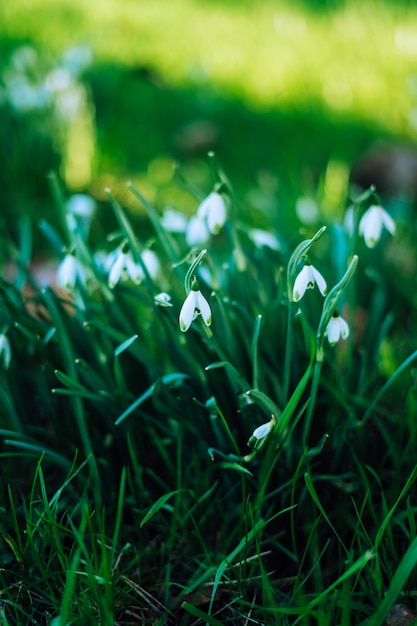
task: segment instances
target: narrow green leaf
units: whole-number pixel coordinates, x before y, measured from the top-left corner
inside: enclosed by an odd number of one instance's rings
[[[219,467],[226,469],[231,469],[252,476],[254,475],[245,467],[236,462],[223,462],[219,464]]]
[[[417,477],[417,464],[411,473],[393,506],[385,516],[383,521],[377,533],[375,540],[374,546],[376,552],[380,545],[383,536],[392,517],[400,502],[416,481]]]
[[[149,398],[151,397],[156,387],[160,385],[161,383],[166,385],[182,381],[189,377],[188,375],[181,373],[171,373],[173,374],[168,374],[159,379],[154,383],[138,398],[133,402],[115,422],[115,425],[118,425],[129,415]]]
[[[245,392],[251,389],[250,384],[246,380],[234,366],[228,362],[224,361],[218,361],[220,362],[215,362],[205,367],[205,370],[208,371],[219,368],[225,368],[232,382],[237,386],[239,390]]]
[[[135,186],[131,181],[127,185],[130,190],[146,209],[150,220],[157,235],[167,255],[175,265],[178,261],[178,254],[175,248],[174,244],[169,235],[162,226],[158,215],[153,207]]]
[[[340,544],[347,553],[348,551],[342,540],[340,536],[334,527],[322,505],[316,491],[309,472],[306,472],[304,475],[305,483],[313,501],[328,524],[337,538]]]
[[[265,527],[265,521],[261,518],[256,524],[241,540],[238,544],[220,564],[217,569],[215,577],[209,606],[209,614],[211,614],[212,609],[217,590],[224,573],[237,555],[243,550],[259,531]]]
[[[218,620],[212,616],[204,612],[198,608],[186,601],[181,603],[181,607],[187,611],[192,615],[199,618],[204,621],[204,623],[208,624],[211,626],[224,626],[224,623]]]
[[[158,499],[150,508],[140,523],[141,528],[163,507],[167,502],[171,498],[181,492],[188,491],[190,490],[186,489],[178,489],[165,494]]]
[[[397,600],[398,597],[404,588],[410,575],[417,566],[417,536],[410,544],[395,572],[388,589],[384,597],[375,614],[371,620],[369,626],[381,626],[384,624],[389,611]]]
[[[258,315],[255,321],[252,336],[252,341],[251,345],[252,349],[252,368],[253,372],[252,377],[252,385],[256,390],[259,386],[259,373],[258,350],[258,343],[260,332],[262,319],[262,315]]]
[[[417,359],[417,351],[414,351],[410,356],[406,358],[402,364],[401,364],[376,395],[366,411],[364,416],[362,420],[363,423],[367,421],[384,394],[385,394],[395,381],[412,362]]]
[[[116,357],[117,357],[130,347],[138,338],[138,335],[134,335],[128,339],[121,344],[115,349],[114,353]]]
[[[55,370],[55,374],[59,381],[69,388],[75,391],[79,391],[83,392],[88,390],[76,380],[64,373],[59,370]]]
[[[263,392],[257,389],[251,389],[246,392],[246,395],[254,400],[269,416],[273,415],[278,420],[281,414],[281,410],[275,403],[272,399]]]

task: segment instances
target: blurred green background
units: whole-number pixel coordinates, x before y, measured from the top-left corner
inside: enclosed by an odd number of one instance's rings
[[[124,181],[132,179],[161,212],[168,204],[189,213],[197,207],[196,187],[203,195],[211,189],[211,179],[206,153],[213,149],[233,184],[243,211],[249,212],[260,227],[272,221],[288,232],[298,223],[295,214],[296,199],[305,195],[317,198],[328,218],[342,213],[351,165],[371,146],[380,141],[413,145],[417,130],[417,3],[364,0],[329,1],[311,0],[280,1],[264,0],[101,0],[99,4],[80,0],[2,0],[0,7],[0,146],[1,218],[4,231],[15,237],[19,217],[28,213],[35,222],[41,215],[54,222],[54,209],[46,174],[50,169],[58,169],[67,194],[90,192],[106,217],[104,188],[109,186],[140,222],[141,210],[125,190]]]

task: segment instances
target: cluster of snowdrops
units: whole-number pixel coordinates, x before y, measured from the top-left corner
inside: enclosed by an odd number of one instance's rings
[[[207,328],[212,324],[212,311],[208,300],[201,290],[196,274],[197,269],[206,254],[210,240],[221,232],[229,216],[227,194],[222,192],[221,186],[217,186],[199,205],[195,215],[189,218],[177,210],[167,209],[161,217],[160,222],[162,228],[171,233],[181,233],[193,253],[191,263],[185,279],[185,298],[178,315],[180,330],[184,333],[188,331],[193,323],[200,317]],[[114,289],[119,282],[130,282],[138,286],[148,274],[154,281],[162,269],[157,255],[152,249],[143,249],[139,258],[132,253],[127,240],[123,239],[119,245],[109,253],[97,252],[94,256],[95,267],[105,279],[110,290]],[[76,299],[78,283],[91,292],[95,287],[96,277],[91,267],[83,262],[75,249],[66,249],[56,271],[56,286]],[[358,223],[358,232],[370,249],[378,243],[384,228],[391,234],[395,234],[395,222],[380,204],[373,203],[365,210]],[[320,271],[313,265],[308,253],[297,258],[297,272],[288,296],[289,300],[296,303],[303,297],[306,291],[316,286],[324,298],[327,293],[327,283]],[[72,196],[66,204],[66,221],[69,230],[84,228],[87,233],[95,211],[95,202],[89,197],[81,194]],[[324,334],[331,346],[349,337],[349,325],[335,307],[324,329]],[[277,239],[271,232],[259,229],[248,229],[247,233],[257,247],[265,246],[277,250],[279,246]],[[275,423],[273,418],[255,429],[249,441],[249,445],[257,447],[265,441]],[[7,369],[13,359],[6,326],[0,334],[0,354],[3,366]],[[163,307],[173,307],[170,293],[163,291],[154,295],[155,305]],[[346,212],[345,229],[351,233],[354,227],[353,208]],[[323,227],[310,242],[318,238],[325,227]]]

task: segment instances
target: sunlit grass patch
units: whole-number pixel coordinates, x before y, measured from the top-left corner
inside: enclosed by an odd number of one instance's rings
[[[261,109],[275,107],[290,108],[302,106],[308,101],[321,102],[330,113],[348,112],[367,121],[375,121],[391,132],[410,133],[409,114],[413,102],[406,83],[413,72],[414,38],[417,27],[417,14],[412,4],[381,2],[349,2],[342,7],[320,11],[294,4],[269,2],[255,3],[205,3],[182,0],[176,2],[124,3],[103,2],[99,10],[82,2],[41,3],[31,0],[25,7],[25,21],[19,19],[19,3],[3,2],[2,17],[4,33],[13,38],[29,40],[55,51],[75,41],[87,41],[93,48],[98,62],[113,60],[133,67],[144,66],[160,72],[164,79],[177,86],[213,84]]]

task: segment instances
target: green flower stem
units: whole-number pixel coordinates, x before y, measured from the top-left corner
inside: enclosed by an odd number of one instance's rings
[[[305,449],[307,446],[307,442],[310,431],[312,417],[316,401],[317,395],[320,379],[322,364],[322,360],[316,360],[314,366],[312,380],[310,396],[309,402],[305,419],[304,424],[302,442],[302,447]]]
[[[230,360],[229,358],[220,346],[215,337],[213,332],[210,327],[208,327],[203,323],[202,325],[204,333],[209,340],[212,345],[214,349],[217,353],[221,361],[226,361],[226,362]]]
[[[287,309],[287,320],[286,339],[285,348],[284,365],[282,395],[281,403],[284,405],[287,403],[289,390],[292,347],[293,339],[292,316],[291,313],[292,304],[290,298],[288,298]]]

